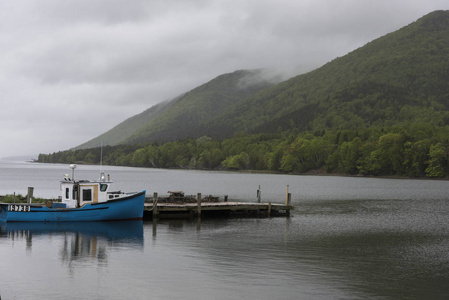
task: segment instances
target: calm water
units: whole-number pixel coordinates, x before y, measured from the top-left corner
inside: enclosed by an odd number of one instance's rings
[[[262,201],[284,202],[287,184],[296,209],[290,218],[196,220],[145,222],[37,224],[8,223],[0,225],[0,293],[2,300],[15,299],[242,299],[372,299],[449,299],[449,182],[445,181],[272,175],[120,168],[104,166],[104,170],[116,181],[116,187],[125,191],[145,189],[163,194],[170,190],[183,190],[188,194],[229,195],[230,199],[255,200],[258,185],[262,190]],[[13,192],[25,194],[28,186],[34,186],[36,196],[59,197],[59,180],[70,171],[66,165],[48,165],[1,162],[0,167],[0,195]],[[75,175],[79,178],[94,179],[98,177],[98,167],[79,166]]]

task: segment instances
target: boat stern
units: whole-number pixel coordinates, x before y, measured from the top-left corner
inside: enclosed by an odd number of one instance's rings
[[[8,204],[0,203],[0,222],[6,222],[7,220],[8,208]]]

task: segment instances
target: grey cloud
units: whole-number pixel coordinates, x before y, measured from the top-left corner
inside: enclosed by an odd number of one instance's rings
[[[64,0],[20,1],[6,0],[0,2],[0,101],[0,139],[12,147],[0,149],[0,157],[13,153],[28,154],[63,150],[82,143],[104,132],[129,117],[139,113],[157,103],[174,97],[222,74],[240,69],[270,68],[277,74],[284,72],[285,76],[292,76],[320,66],[361,46],[374,39],[408,24],[433,10],[449,8],[446,0],[419,1],[399,0],[362,1],[356,0],[335,1],[331,0],[247,0],[237,1],[215,0],[113,0]]]

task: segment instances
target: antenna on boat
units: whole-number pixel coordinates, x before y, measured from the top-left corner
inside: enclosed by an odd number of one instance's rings
[[[77,166],[76,164],[71,164],[70,167],[72,170],[72,181],[75,181],[74,176],[74,171]]]

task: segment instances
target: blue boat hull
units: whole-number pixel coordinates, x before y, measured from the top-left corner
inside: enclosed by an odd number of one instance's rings
[[[43,205],[22,205],[0,204],[0,221],[13,222],[55,222],[104,221],[127,220],[138,220],[143,218],[145,195],[145,191],[138,193],[132,194],[126,197],[113,199],[106,202],[87,204],[79,208],[49,208]]]
[[[143,220],[129,220],[125,221],[104,222],[100,221],[90,222],[0,222],[0,238],[9,235],[22,234],[26,232],[28,236],[33,237],[51,234],[54,235],[66,235],[72,233],[78,234],[84,237],[98,237],[110,241],[121,241],[136,244],[143,245]]]

